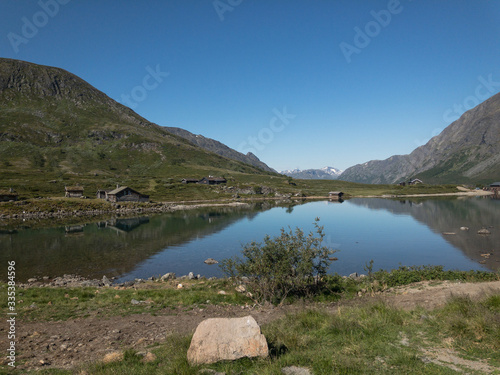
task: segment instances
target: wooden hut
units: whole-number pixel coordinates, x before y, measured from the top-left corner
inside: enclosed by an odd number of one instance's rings
[[[500,192],[500,182],[495,182],[489,185],[489,190],[494,192],[496,193]]]
[[[210,177],[205,177],[198,182],[199,184],[214,185],[225,183],[228,181],[224,178],[219,177],[215,177],[209,176]]]
[[[99,199],[103,199],[107,200],[107,194],[113,190],[105,190],[99,189],[96,194],[96,198]]]
[[[422,184],[423,182],[419,179],[413,179],[409,181],[408,184],[409,185],[413,185]]]
[[[329,199],[334,200],[341,200],[344,193],[340,191],[331,191],[333,192],[329,192]]]
[[[149,195],[144,195],[126,186],[122,186],[124,187],[119,187],[107,193],[107,200],[111,202],[149,202]]]
[[[13,201],[17,201],[18,199],[18,194],[11,188],[8,190],[0,190],[0,202]]]
[[[185,184],[194,183],[198,183],[199,181],[199,179],[191,178],[185,178],[180,181]]]
[[[83,187],[79,186],[73,186],[71,187],[65,186],[65,197],[74,197],[79,198],[83,196],[83,191],[84,191]]]

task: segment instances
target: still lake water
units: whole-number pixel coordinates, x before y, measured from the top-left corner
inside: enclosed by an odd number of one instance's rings
[[[204,209],[133,218],[118,218],[81,225],[68,224],[61,227],[38,229],[18,228],[0,231],[0,257],[3,265],[9,260],[15,260],[18,281],[22,282],[31,277],[58,276],[65,274],[77,274],[91,278],[115,277],[122,281],[174,272],[179,276],[192,272],[206,276],[223,276],[218,266],[204,264],[204,260],[210,257],[219,260],[240,254],[242,245],[254,241],[261,241],[266,234],[278,235],[282,227],[301,228],[307,233],[312,230],[315,217],[319,217],[324,228],[326,245],[340,251],[334,255],[339,259],[331,265],[330,272],[345,275],[355,272],[364,273],[364,267],[370,260],[374,259],[374,270],[397,268],[401,265],[442,265],[447,269],[495,271],[500,268],[500,201],[488,198],[410,199],[393,200],[376,198],[355,198],[342,203],[323,201],[281,204],[266,202],[249,207]],[[477,235],[477,229],[489,228],[491,235]],[[468,231],[459,230],[464,226],[469,227]]]

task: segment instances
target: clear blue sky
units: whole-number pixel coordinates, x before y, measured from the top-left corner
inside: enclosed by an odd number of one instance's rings
[[[408,153],[435,135],[466,109],[500,91],[500,2],[484,0],[369,0],[150,0],[74,0],[8,1],[0,1],[0,56],[63,68],[81,77],[117,101],[131,105],[136,112],[159,125],[179,127],[220,141],[240,151],[251,151],[274,169],[335,167],[343,169],[358,163]]]

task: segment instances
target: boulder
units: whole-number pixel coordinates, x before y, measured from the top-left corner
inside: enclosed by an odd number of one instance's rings
[[[202,321],[198,326],[195,332],[188,350],[187,357],[190,364],[205,364],[214,363],[223,360],[234,360],[245,357],[268,357],[268,347],[267,342],[264,336],[261,332],[260,327],[252,316],[247,316],[240,318],[212,318]]]
[[[102,279],[102,284],[103,282],[104,286],[109,287],[112,285],[112,282],[104,275]]]
[[[217,264],[218,262],[218,261],[212,258],[209,258],[205,260],[204,263],[210,265]]]
[[[161,278],[162,281],[175,279],[176,278],[176,274],[171,272],[164,274]]]

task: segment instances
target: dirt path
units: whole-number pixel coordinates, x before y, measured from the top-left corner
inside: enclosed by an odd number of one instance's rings
[[[17,368],[70,368],[85,362],[101,360],[109,352],[131,348],[140,351],[152,344],[164,341],[167,336],[173,334],[187,335],[192,333],[201,321],[210,317],[238,317],[251,314],[261,326],[285,315],[306,308],[302,305],[296,304],[279,308],[258,308],[235,306],[210,306],[204,309],[196,308],[186,311],[181,309],[160,311],[156,315],[144,314],[121,317],[101,317],[97,314],[88,318],[57,322],[18,322],[17,364],[24,363]],[[461,283],[443,282],[439,284],[424,282],[391,290],[375,296],[366,296],[341,303],[352,305],[382,300],[393,306],[409,310],[421,306],[431,309],[443,305],[451,295],[468,295],[472,298],[477,298],[486,294],[500,294],[500,281],[481,283]],[[337,311],[338,304],[318,306],[333,312]],[[6,342],[1,341],[0,350],[6,352]],[[7,333],[3,327],[0,332],[0,336],[5,337]]]

